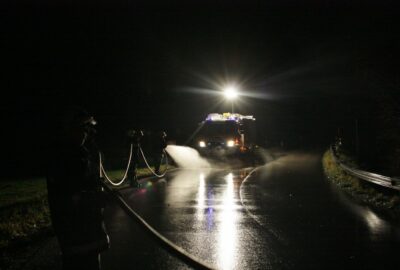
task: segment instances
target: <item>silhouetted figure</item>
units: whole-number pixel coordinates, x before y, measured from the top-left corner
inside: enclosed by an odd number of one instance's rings
[[[63,269],[100,269],[100,252],[109,248],[109,239],[104,227],[103,214],[103,209],[105,205],[105,197],[99,179],[99,173],[98,152],[94,142],[94,131],[95,120],[85,110],[73,110],[67,114],[63,122],[62,128],[50,155],[47,182],[49,205],[53,227],[61,248],[63,265]]]
[[[160,169],[161,163],[165,155],[164,150],[165,149],[167,145],[166,140],[167,134],[163,131],[159,133],[154,143],[153,151],[154,151],[155,166],[155,170],[156,174],[160,174]]]

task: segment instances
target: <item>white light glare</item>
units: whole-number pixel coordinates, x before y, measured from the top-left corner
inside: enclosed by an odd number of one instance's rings
[[[206,147],[206,145],[204,141],[199,141],[199,146],[202,148]]]
[[[228,148],[229,147],[233,147],[235,143],[233,140],[228,140],[227,143]]]
[[[236,98],[237,98],[238,94],[238,92],[236,88],[237,87],[231,86],[229,86],[224,89],[224,94],[227,99],[232,100]]]

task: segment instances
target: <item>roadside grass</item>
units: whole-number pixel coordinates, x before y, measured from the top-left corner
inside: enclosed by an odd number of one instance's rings
[[[0,209],[6,208],[18,204],[23,204],[27,202],[34,201],[41,198],[47,194],[46,189],[46,182],[44,178],[33,178],[31,179],[19,179],[4,181],[0,181]]]
[[[388,215],[395,220],[400,220],[400,195],[398,191],[388,190],[382,187],[377,186],[373,184],[357,178],[345,172],[334,160],[332,156],[331,150],[327,150],[324,154],[322,160],[324,171],[328,178],[335,184],[356,199]]]
[[[8,247],[13,244],[24,243],[43,233],[52,233],[51,226],[50,214],[48,206],[46,181],[45,178],[35,178],[31,179],[20,179],[0,181],[0,250]],[[122,178],[125,170],[113,170],[108,173],[111,179],[116,180]],[[147,168],[139,168],[137,172],[138,177],[141,178],[151,175]],[[120,188],[128,187],[128,184],[123,183]],[[161,166],[160,170],[163,171],[166,166]]]
[[[338,155],[341,161],[342,162],[353,168],[357,168],[357,170],[360,166],[361,165],[357,163],[355,157],[353,156],[347,151],[345,149],[339,148],[337,151],[337,155]]]

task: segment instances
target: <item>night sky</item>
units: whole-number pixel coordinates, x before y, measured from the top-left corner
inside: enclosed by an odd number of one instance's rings
[[[234,108],[239,112],[256,116],[261,140],[300,140],[327,144],[334,138],[337,127],[350,123],[361,114],[366,120],[371,112],[368,107],[373,101],[377,90],[398,80],[399,31],[396,19],[399,8],[395,1],[377,2],[353,1],[349,4],[341,4],[337,1],[171,1],[161,4],[150,1],[111,1],[76,3],[68,1],[36,1],[28,2],[2,1],[0,18],[2,77],[1,82],[2,160],[6,173],[40,174],[48,141],[63,109],[75,105],[83,106],[98,119],[98,139],[102,147],[109,151],[124,148],[124,132],[129,128],[141,128],[151,130],[165,129],[171,139],[183,142],[208,113],[228,111],[230,107],[216,92],[220,83],[235,82],[240,85],[244,95]]]

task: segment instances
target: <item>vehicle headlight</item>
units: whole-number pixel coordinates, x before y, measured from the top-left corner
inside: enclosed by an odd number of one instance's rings
[[[206,145],[205,141],[199,141],[199,147],[203,148],[207,146]]]
[[[229,147],[233,147],[235,144],[236,143],[232,140],[228,140],[227,142],[227,146]]]

